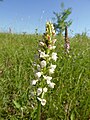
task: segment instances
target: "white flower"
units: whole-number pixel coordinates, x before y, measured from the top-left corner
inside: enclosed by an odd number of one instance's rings
[[[36,78],[40,78],[41,76],[41,72],[37,72],[35,75]]]
[[[51,50],[56,48],[56,46],[49,45],[48,48]]]
[[[46,104],[46,100],[44,99],[42,99],[38,97],[37,98],[41,103],[42,107],[43,106]]]
[[[41,62],[41,68],[44,68],[46,65],[46,61],[44,60],[42,61]]]
[[[49,82],[52,78],[53,77],[47,76],[43,76],[45,80],[49,80]]]
[[[49,85],[50,88],[54,88],[55,84],[56,83],[50,82]]]
[[[58,57],[57,58],[57,53],[54,53],[53,51],[52,55],[52,59],[55,61],[56,61]]]
[[[50,68],[55,70],[56,66],[56,65],[51,64]]]
[[[49,74],[53,74],[54,73],[54,69],[50,68],[52,69],[49,69]]]
[[[32,83],[32,85],[36,85],[36,84],[38,80],[33,80]]]
[[[39,44],[39,45],[44,46],[46,44],[41,41]]]
[[[37,91],[37,96],[39,96],[42,92],[42,88],[38,88]]]
[[[47,80],[47,84],[50,84],[52,82],[49,80]]]
[[[48,76],[43,76],[46,81],[47,79],[47,83],[48,85],[51,81],[52,77]]]
[[[49,74],[53,74],[55,70],[56,66],[56,65],[51,64],[49,71]]]
[[[46,100],[44,99],[43,100],[42,98],[41,103],[43,107],[46,103]]]
[[[53,74],[55,70],[56,66],[56,65],[51,64],[49,71],[49,74]]]
[[[49,57],[49,55],[47,54],[45,54],[45,57]]]
[[[44,58],[45,56],[45,52],[40,52],[40,58]]]
[[[56,47],[57,46],[53,46],[52,49],[55,49]]]
[[[45,86],[43,89],[43,92],[47,92],[47,88]]]
[[[46,55],[44,51],[43,53],[40,49],[39,51],[40,55],[40,58],[50,57],[49,56],[47,53]]]

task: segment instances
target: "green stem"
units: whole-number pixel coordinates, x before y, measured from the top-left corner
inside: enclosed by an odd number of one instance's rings
[[[40,120],[41,116],[41,103],[42,102],[38,101],[38,105],[37,114],[37,119],[35,120]]]

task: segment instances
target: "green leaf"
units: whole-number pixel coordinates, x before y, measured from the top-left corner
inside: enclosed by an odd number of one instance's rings
[[[20,109],[21,105],[14,100],[13,101],[13,102],[16,107],[16,108]]]
[[[48,118],[47,120],[54,120],[52,118]]]
[[[74,120],[74,115],[75,117],[74,112],[72,112],[70,118],[72,119],[70,120]]]

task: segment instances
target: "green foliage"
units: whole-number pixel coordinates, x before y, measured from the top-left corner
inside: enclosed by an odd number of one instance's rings
[[[70,55],[65,55],[64,48],[64,41],[59,39],[64,39],[59,36],[57,36],[58,41],[56,42],[57,46],[56,50],[58,54],[57,66],[55,74],[53,78],[56,84],[54,90],[50,91],[52,93],[46,96],[48,101],[47,102],[46,106],[42,108],[42,120],[86,120],[90,119],[90,38],[84,35],[77,35],[74,37],[70,39],[71,48],[70,53]],[[31,116],[36,113],[36,103],[34,102],[36,98],[35,97],[31,92],[32,91],[32,87],[30,83],[34,76],[33,75],[32,61],[34,61],[34,56],[37,51],[38,46],[38,42],[41,38],[41,36],[33,35],[26,35],[4,34],[0,34],[0,120],[31,120]],[[34,112],[33,114],[33,110],[35,110]],[[34,117],[33,120],[35,119]]]
[[[61,4],[61,9],[62,7],[61,12],[57,13],[58,12],[53,12],[55,16],[53,19],[54,20],[56,20],[56,22],[54,22],[55,30],[60,34],[65,30],[65,26],[69,27],[72,23],[72,20],[67,20],[72,11],[72,9],[71,8],[65,9],[64,10],[64,6],[65,5]]]

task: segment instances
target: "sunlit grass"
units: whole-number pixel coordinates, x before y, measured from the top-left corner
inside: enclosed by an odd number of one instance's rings
[[[83,36],[77,36],[70,39],[70,43],[71,47],[70,51],[70,55],[66,55],[64,49],[64,39],[59,36],[57,36],[58,41],[57,42],[57,46],[56,50],[58,55],[57,67],[54,75],[53,78],[56,84],[55,88],[52,92],[51,96],[47,97],[47,101],[48,101],[45,107],[43,107],[42,112],[42,120],[46,120],[47,118],[51,118],[51,120],[89,120],[90,116],[90,38],[87,37],[82,35]],[[26,35],[4,34],[0,34],[0,120],[19,120],[17,119],[29,120],[31,115],[33,114],[32,112],[35,106],[34,99],[31,94],[31,88],[30,83],[33,78],[32,65],[32,61],[34,61],[34,56],[37,51],[38,45],[38,43],[41,38],[41,36],[31,35]]]

